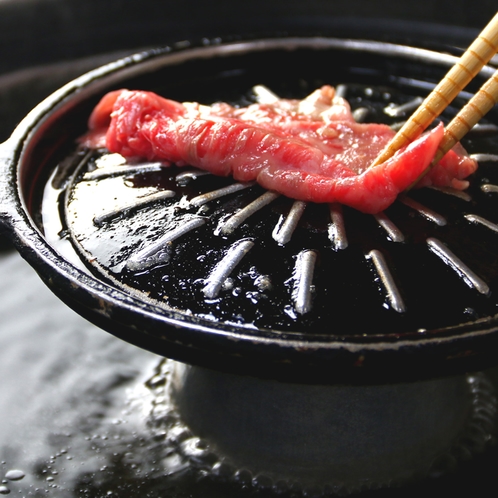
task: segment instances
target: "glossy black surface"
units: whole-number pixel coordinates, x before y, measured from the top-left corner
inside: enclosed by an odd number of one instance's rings
[[[264,190],[255,186],[198,207],[186,204],[194,197],[234,183],[232,179],[204,176],[188,182],[174,179],[185,169],[169,168],[147,173],[124,173],[95,180],[89,175],[99,166],[110,173],[114,170],[101,166],[110,156],[94,157],[80,166],[73,184],[60,194],[61,204],[53,206],[53,194],[42,208],[56,216],[68,206],[62,222],[64,236],[73,242],[83,261],[125,286],[144,293],[159,306],[169,307],[222,322],[280,332],[282,337],[333,339],[359,337],[365,340],[378,338],[395,340],[445,334],[443,329],[495,316],[498,304],[493,291],[496,286],[495,252],[498,239],[493,231],[473,224],[465,219],[466,213],[474,213],[493,221],[496,207],[495,196],[481,192],[482,183],[497,183],[496,162],[483,162],[472,178],[467,200],[443,192],[426,189],[412,191],[408,196],[444,217],[447,225],[441,226],[399,202],[385,212],[404,236],[404,242],[395,242],[373,217],[347,208],[343,210],[348,247],[339,250],[330,238],[329,206],[308,204],[290,242],[278,244],[271,234],[289,213],[293,201],[282,197],[252,216],[230,234],[219,233],[223,221],[263,194]],[[414,97],[393,86],[372,86],[366,85],[348,85],[347,97],[355,109],[361,107],[369,109],[367,121],[396,123],[403,117],[389,118],[383,109],[390,104],[401,105]],[[231,246],[245,240],[255,244],[230,276],[229,286],[213,297],[203,296],[207,278]],[[151,263],[137,270],[127,268],[128,260],[183,223],[200,218],[205,224],[175,240],[166,251],[168,255],[160,263]],[[296,262],[300,251],[313,250],[318,259],[313,273],[310,311],[300,314],[293,300]],[[436,236],[462,258],[492,289],[489,294],[482,294],[430,251],[426,239]],[[406,310],[400,313],[393,306],[371,260],[367,256],[374,248],[384,255],[406,304]],[[498,129],[494,132],[464,140],[469,152],[492,153],[498,149]],[[304,80],[305,70],[296,87],[291,89],[292,76],[284,75],[285,84],[275,92],[293,92],[295,97],[304,97],[317,83]],[[117,209],[124,206],[131,206],[147,194],[164,191],[175,193],[170,199],[134,209]],[[84,157],[81,153],[59,163],[57,176],[65,175],[61,167],[71,161],[77,163]],[[219,87],[230,87],[229,95],[237,90],[238,78],[226,79]],[[114,216],[97,224],[95,218],[116,208]],[[249,90],[239,101],[242,105],[252,97]],[[443,119],[449,120],[453,111],[448,110]],[[352,75],[339,71],[346,81]],[[300,66],[294,53],[290,60]],[[266,286],[257,286],[263,280],[268,281]],[[268,79],[277,87],[279,82]]]
[[[217,323],[203,317],[158,309],[154,302],[96,280],[66,264],[30,225],[22,210],[11,196],[6,205],[12,217],[11,225],[22,228],[16,232],[23,254],[35,265],[45,281],[68,304],[98,325],[126,340],[163,355],[198,364],[260,375],[309,381],[318,379],[336,382],[345,379],[365,382],[391,378],[395,369],[397,378],[416,378],[491,364],[496,337],[492,316],[484,321],[471,322],[431,334],[406,338],[381,332],[371,338],[358,335],[346,338],[339,335],[325,340],[319,335],[299,334],[292,338],[271,329],[253,329],[227,323]],[[20,193],[32,216],[37,217],[37,198],[40,194],[40,184],[54,155],[62,158],[65,150],[72,147],[73,140],[85,129],[86,116],[103,91],[118,86],[159,89],[176,88],[174,98],[184,100],[189,88],[199,89],[194,96],[199,101],[205,91],[213,98],[227,97],[225,89],[232,78],[251,81],[260,74],[256,71],[247,79],[245,67],[257,68],[262,56],[278,57],[276,66],[298,79],[302,67],[285,62],[287,57],[301,57],[310,71],[309,78],[315,83],[331,77],[341,67],[349,79],[378,83],[385,80],[385,74],[394,75],[390,82],[406,90],[405,78],[417,76],[428,82],[437,82],[447,66],[415,62],[402,51],[397,53],[396,46],[337,41],[325,39],[270,39],[261,43],[228,43],[225,47],[203,43],[199,48],[178,47],[170,54],[169,49],[144,53],[137,57],[123,60],[78,80],[48,99],[16,130],[12,141],[21,140],[36,124],[36,132],[22,149],[14,145],[14,158],[21,154],[19,166]],[[278,71],[264,80],[270,87],[279,79]],[[323,68],[324,54],[329,62],[333,56],[336,64]],[[203,85],[194,84],[199,73],[203,79]],[[281,93],[288,91],[285,84],[278,87]],[[15,174],[11,168],[3,181]],[[7,183],[7,192],[11,191],[13,183]]]
[[[107,496],[164,498],[267,498],[275,495],[269,491],[256,493],[240,485],[218,483],[184,469],[172,460],[164,460],[169,448],[162,446],[165,437],[153,429],[149,404],[161,390],[157,385],[151,397],[145,381],[155,374],[161,358],[114,338],[77,316],[52,294],[32,268],[15,253],[3,251],[0,255],[0,472],[2,494],[10,490],[10,496],[101,497]],[[185,27],[197,37],[208,31],[206,9],[212,18],[224,21],[214,3],[153,1],[140,3],[156,5],[149,16],[142,10],[123,15],[121,27],[108,29],[108,22],[122,10],[123,2],[82,2],[67,0],[1,0],[0,5],[0,35],[2,72],[29,67],[27,72],[0,75],[0,141],[8,137],[16,124],[36,103],[68,80],[99,64],[91,58],[82,64],[73,58],[129,47],[132,51],[146,43],[157,43],[186,38]],[[378,36],[389,39],[394,29],[418,45],[430,40],[454,41],[461,46],[470,38],[468,31],[457,26],[481,27],[497,9],[494,0],[481,2],[453,1],[398,3],[365,1],[368,17],[392,16],[402,21],[387,23],[382,19],[372,24]],[[361,496],[380,498],[410,498],[448,494],[486,497],[496,486],[497,447],[494,447],[442,477],[399,489],[364,492]],[[251,2],[253,26],[266,22],[269,27],[278,18],[284,25],[289,9],[297,9],[296,22],[347,29],[342,18],[335,22],[334,11],[338,8],[348,16],[357,15],[358,9],[354,2],[343,3],[318,1],[274,7],[276,2]],[[438,22],[451,21],[455,26],[412,26],[412,20]],[[17,481],[5,480],[8,470],[21,470],[25,477]],[[103,8],[106,15],[99,19],[100,33],[95,37],[95,20]],[[202,4],[204,11],[191,17],[192,5]],[[64,59],[66,63],[31,69],[32,65],[53,63]],[[2,235],[0,247],[11,246],[10,239]],[[142,23],[126,24],[126,19],[142,17]],[[237,12],[239,27],[246,24],[246,17]],[[162,4],[168,12],[163,17],[155,14]],[[261,7],[273,13],[273,17],[259,15]],[[239,10],[238,3],[230,2],[225,8]],[[315,20],[302,13],[311,7]],[[367,32],[364,22],[354,21],[355,25]],[[176,15],[180,10],[187,19]],[[234,33],[233,25],[225,28]],[[211,30],[216,36],[218,28]]]
[[[204,476],[175,458],[171,450],[171,435],[166,436],[162,430],[164,422],[159,412],[153,412],[154,403],[163,403],[160,378],[156,375],[161,369],[161,358],[114,338],[80,318],[50,292],[31,268],[15,252],[1,252],[0,257],[0,294],[0,344],[1,350],[0,375],[3,381],[0,387],[0,478],[0,485],[10,490],[10,496],[73,498],[79,497],[100,498],[110,496],[147,498],[266,498],[273,496],[292,498],[293,494],[275,494],[270,491],[259,491],[218,478]],[[485,496],[494,485],[498,453],[496,447],[490,446],[473,460],[462,463],[449,474],[398,489],[366,491],[358,496],[377,498],[413,498],[426,495],[460,492]],[[25,477],[18,481],[4,479],[9,470],[21,470]],[[496,385],[497,375],[495,370],[488,372]]]

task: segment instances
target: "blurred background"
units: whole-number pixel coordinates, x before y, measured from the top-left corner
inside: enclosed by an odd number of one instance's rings
[[[164,436],[145,422],[154,402],[148,379],[153,378],[162,359],[118,340],[83,320],[50,294],[33,271],[0,235],[0,493],[18,496],[109,497],[231,498],[269,495],[251,492],[204,482],[175,460],[162,443]],[[253,0],[241,3],[235,0],[138,0],[0,0],[0,142],[5,141],[21,118],[38,102],[64,83],[93,67],[143,48],[191,39],[239,37],[279,33],[322,34],[399,42],[420,46],[465,48],[497,11],[496,0],[428,0],[406,1],[380,0]],[[430,492],[455,491],[484,496],[495,479],[497,452],[492,450],[473,461],[456,474],[405,489],[370,493],[379,496],[419,496]]]
[[[130,0],[0,0],[0,141],[6,138],[17,121],[45,95],[79,73],[125,52],[156,45],[163,45],[181,40],[281,32],[322,33],[346,36],[351,35],[421,45],[438,42],[464,44],[489,21],[496,11],[496,3],[492,0],[419,0],[415,2],[394,2],[390,0],[312,0],[289,2],[285,0],[253,0],[246,2],[227,0],[213,0],[206,2],[195,0],[143,0],[139,2]]]

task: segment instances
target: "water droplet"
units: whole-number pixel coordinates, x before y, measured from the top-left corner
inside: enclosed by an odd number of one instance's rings
[[[223,290],[229,290],[233,289],[234,285],[234,282],[232,278],[227,278],[224,282],[222,286]]]
[[[288,492],[289,488],[289,484],[287,481],[283,480],[278,480],[273,487],[273,489],[276,493],[281,494]]]
[[[323,496],[323,490],[318,486],[308,486],[310,487],[306,487],[303,491],[303,493],[305,497],[316,498]]]
[[[202,461],[206,456],[209,452],[206,447],[198,438],[194,437],[186,440],[180,446],[181,450],[187,457],[196,461]]]
[[[15,481],[23,479],[25,477],[25,473],[23,471],[19,470],[13,470],[15,469],[7,471],[7,472],[5,476],[6,479],[13,481]]]
[[[254,283],[259,290],[263,291],[270,290],[272,289],[272,285],[270,277],[265,275],[260,275],[262,276],[257,277]]]
[[[213,474],[219,477],[221,477],[228,478],[234,474],[234,470],[231,465],[228,464],[224,462],[218,462],[213,465],[212,470]]]
[[[251,483],[253,478],[252,474],[249,470],[245,469],[241,469],[237,471],[236,472],[234,476],[236,481],[237,481],[241,483],[247,485]]]

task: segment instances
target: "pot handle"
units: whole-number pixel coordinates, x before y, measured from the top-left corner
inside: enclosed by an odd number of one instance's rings
[[[10,139],[0,144],[0,229],[2,232],[4,228],[13,228],[13,218],[16,212],[15,207],[15,174],[13,170],[13,164],[15,160],[15,147],[14,140]]]

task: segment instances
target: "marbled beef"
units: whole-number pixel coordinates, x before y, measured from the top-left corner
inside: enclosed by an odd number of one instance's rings
[[[336,95],[332,87],[324,86],[302,101],[281,99],[267,104],[254,104],[245,108],[236,108],[224,103],[207,106],[194,103],[181,103],[163,98],[151,92],[120,90],[107,94],[96,107],[89,120],[90,132],[81,140],[86,146],[95,147],[104,145],[112,152],[117,152],[128,158],[160,159],[178,165],[191,165],[222,176],[232,175],[238,181],[255,180],[264,187],[296,199],[321,203],[338,202],[368,213],[376,213],[388,207],[400,193],[413,183],[431,162],[443,134],[441,125],[422,136],[381,165],[370,167],[371,163],[395,134],[388,126],[379,124],[362,124],[354,121],[348,102]],[[447,154],[422,180],[421,185],[451,186],[460,190],[468,185],[463,179],[476,170],[477,165],[459,145]]]

